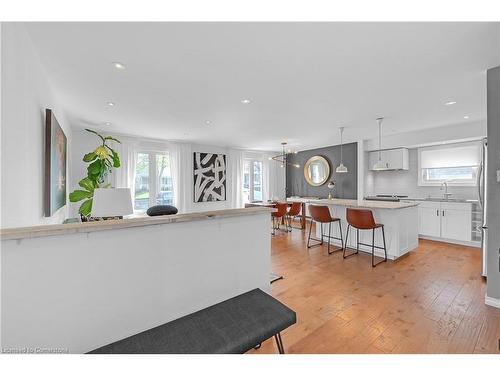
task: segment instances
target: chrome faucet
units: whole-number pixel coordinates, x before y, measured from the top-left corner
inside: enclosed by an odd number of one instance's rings
[[[440,191],[444,189],[445,191],[443,195],[444,195],[445,199],[447,199],[453,194],[448,192],[448,183],[445,181],[443,181],[441,185]]]

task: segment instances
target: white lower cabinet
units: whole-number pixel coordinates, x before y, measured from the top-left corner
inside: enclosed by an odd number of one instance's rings
[[[471,242],[471,222],[472,208],[470,203],[438,202],[421,202],[419,205],[419,235],[467,242]]]
[[[419,213],[419,234],[422,235],[436,237],[441,237],[441,229],[440,202],[424,202],[419,205],[418,211]]]

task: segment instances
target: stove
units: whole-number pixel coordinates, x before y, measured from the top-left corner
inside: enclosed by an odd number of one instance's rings
[[[402,199],[404,198],[408,198],[408,196],[406,195],[401,195],[393,194],[395,195],[383,194],[379,194],[381,195],[369,196],[365,197],[365,200],[384,201],[394,202],[398,202]]]

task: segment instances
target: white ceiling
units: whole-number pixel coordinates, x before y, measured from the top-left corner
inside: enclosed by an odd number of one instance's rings
[[[387,134],[486,118],[486,69],[500,64],[499,23],[29,23],[27,28],[71,125],[78,127],[98,126],[102,129],[152,138],[179,139],[200,143],[258,149],[279,149],[281,140],[287,140],[297,150],[339,143],[338,126],[347,126],[343,137],[348,141],[376,137],[376,117],[385,116],[384,130]],[[119,71],[111,65],[115,61],[123,62],[127,69]],[[444,106],[450,100],[457,101],[456,105]],[[108,100],[117,103],[114,107],[106,106]],[[247,98],[252,101],[249,105],[240,102]]]

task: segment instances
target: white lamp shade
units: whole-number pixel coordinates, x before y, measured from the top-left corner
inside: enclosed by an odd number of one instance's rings
[[[108,217],[129,215],[133,213],[133,209],[131,196],[131,192],[129,188],[99,188],[94,190],[91,216],[96,217]]]
[[[341,164],[336,168],[336,173],[347,173],[348,171],[347,167],[344,166],[343,163],[339,163]]]

